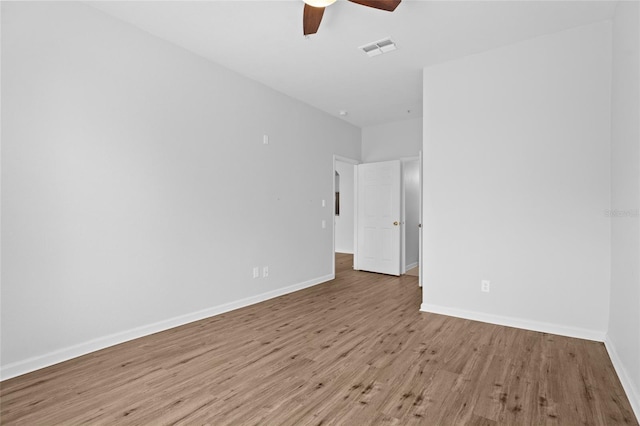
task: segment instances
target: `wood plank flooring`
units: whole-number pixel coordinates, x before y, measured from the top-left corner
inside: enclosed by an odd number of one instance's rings
[[[637,424],[603,344],[418,312],[421,299],[416,276],[395,277],[351,271],[351,255],[337,255],[337,280],[252,306],[132,341],[0,383],[1,424],[49,425],[98,424],[324,425],[329,424],[362,425],[371,424],[398,425],[512,425]]]

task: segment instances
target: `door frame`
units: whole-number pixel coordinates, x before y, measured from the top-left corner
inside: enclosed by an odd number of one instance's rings
[[[419,274],[418,279],[419,283],[419,287],[423,287],[423,230],[424,226],[423,213],[423,152],[421,149],[419,152],[419,237],[418,258],[418,262]]]
[[[419,286],[423,287],[423,236],[424,224],[422,199],[423,197],[423,153],[420,149],[418,156],[406,157],[400,158],[401,163],[408,161],[413,161],[418,160],[419,168],[419,198],[418,202],[419,206],[419,245],[418,249],[419,281]],[[332,273],[335,278],[335,183],[336,161],[340,161],[355,166],[363,163],[362,161],[334,154],[331,179],[333,191],[332,192],[332,234],[332,251],[331,255]],[[353,268],[358,271],[357,258],[357,254],[358,246],[357,241],[358,187],[358,181],[357,174],[354,169],[354,253]],[[406,256],[404,244],[406,231],[403,225],[401,251],[401,267],[402,273],[406,273]],[[406,216],[405,210],[404,189],[404,179],[402,179],[402,198],[401,209],[402,220],[404,223]]]
[[[336,268],[335,270],[335,223],[336,225],[335,216],[335,194],[336,190],[335,183],[336,161],[338,161],[356,166],[356,165],[361,164],[361,161],[354,159],[334,154],[333,159],[332,186],[333,190],[331,199],[333,200],[331,204],[332,208],[331,214],[332,216],[332,251],[331,255],[332,273],[335,279]],[[356,224],[357,210],[357,178],[354,166],[354,242],[354,269],[356,269],[357,241],[357,228]]]

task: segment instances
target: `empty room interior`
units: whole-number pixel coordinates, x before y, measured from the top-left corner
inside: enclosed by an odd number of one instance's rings
[[[638,424],[640,413],[640,5],[637,0],[577,1],[264,0],[258,1],[0,1],[1,99],[0,425],[108,424],[415,425]]]

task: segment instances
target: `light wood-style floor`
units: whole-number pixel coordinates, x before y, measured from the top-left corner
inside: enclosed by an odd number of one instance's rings
[[[49,425],[56,424],[205,424],[318,425],[333,424],[444,425],[541,424],[564,425],[587,424],[638,424],[614,371],[603,344],[418,312],[421,299],[416,276],[395,277],[351,271],[351,255],[337,256],[337,280],[238,310],[133,341],[0,383],[1,424]]]

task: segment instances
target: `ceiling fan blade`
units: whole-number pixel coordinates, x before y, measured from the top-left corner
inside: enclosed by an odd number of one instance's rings
[[[306,3],[304,4],[303,21],[303,31],[305,36],[311,34],[315,34],[318,29],[322,19],[324,11],[324,8],[318,8],[310,6]]]
[[[401,2],[401,0],[349,0],[351,2],[370,7],[391,12],[394,11]]]

